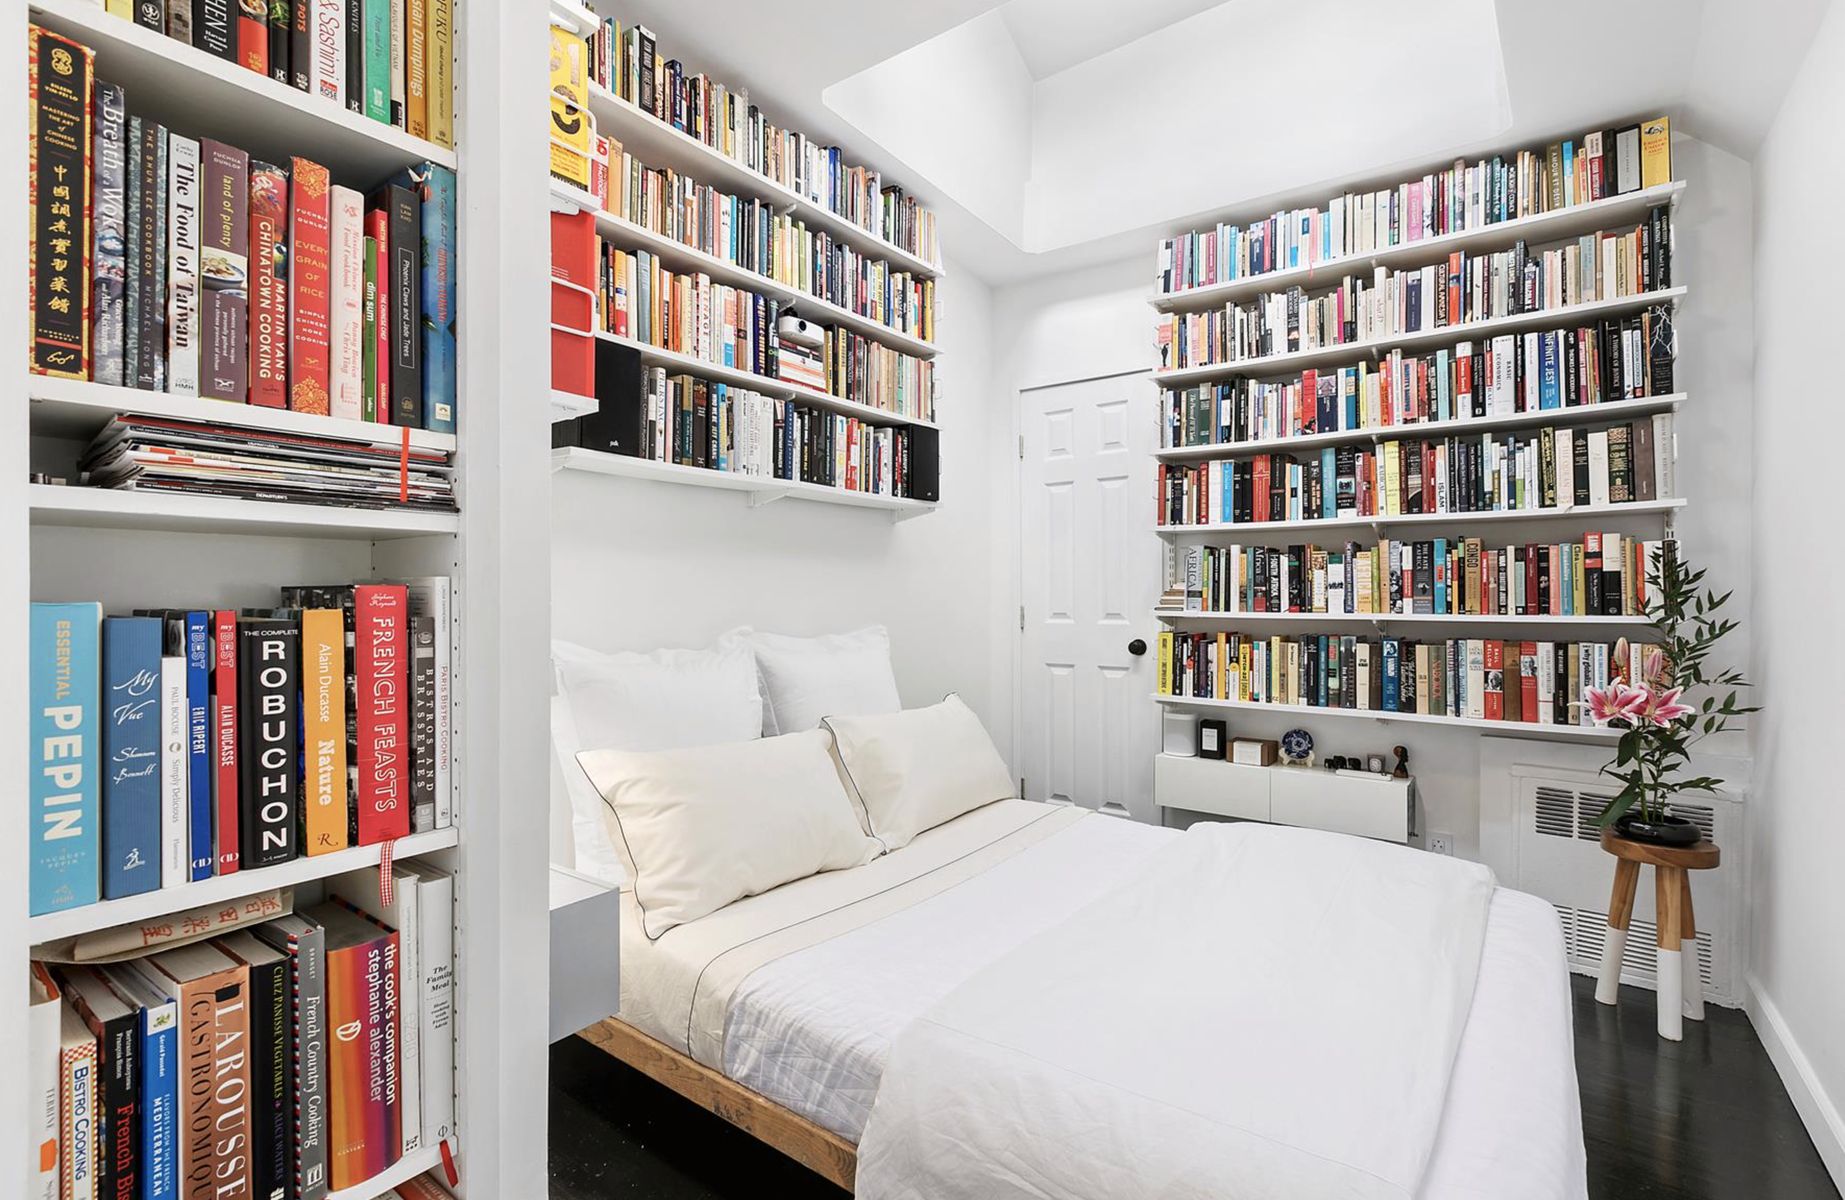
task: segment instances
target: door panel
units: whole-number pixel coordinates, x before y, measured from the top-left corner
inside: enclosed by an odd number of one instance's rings
[[[1130,655],[1127,644],[1137,637],[1150,638],[1162,547],[1150,527],[1151,454],[1156,402],[1154,387],[1144,376],[1127,376],[1032,390],[1021,394],[1021,600],[1020,762],[1028,798],[1069,802],[1152,821],[1151,766],[1157,743],[1157,707],[1151,702],[1153,655]]]

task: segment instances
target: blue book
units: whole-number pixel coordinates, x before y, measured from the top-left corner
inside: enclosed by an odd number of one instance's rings
[[[178,1151],[178,1004],[149,974],[154,968],[139,960],[100,969],[111,989],[127,1004],[138,1009],[139,1127],[140,1175],[137,1200],[179,1200]]]
[[[1382,643],[1383,673],[1382,686],[1382,710],[1396,712],[1399,706],[1400,672],[1400,644],[1396,638],[1383,638]]]
[[[1433,374],[1436,384],[1435,419],[1444,421],[1453,418],[1452,401],[1450,384],[1453,372],[1453,353],[1445,348],[1438,351],[1436,355],[1436,369]]]
[[[1320,488],[1321,506],[1320,516],[1324,519],[1333,519],[1337,516],[1336,506],[1337,498],[1335,450],[1331,447],[1324,447],[1321,451],[1321,484]]]
[[[422,375],[424,427],[434,432],[455,432],[456,388],[456,181],[452,170],[427,162],[405,169],[391,182],[414,191],[420,200],[420,238],[422,341]]]
[[[1434,542],[1433,560],[1436,565],[1433,612],[1437,614],[1448,614],[1449,581],[1448,576],[1451,566],[1448,561],[1447,542],[1445,538],[1437,538]]]
[[[1540,333],[1538,337],[1540,364],[1540,388],[1539,403],[1540,409],[1553,409],[1561,406],[1561,393],[1557,335],[1550,333]]]
[[[159,846],[161,718],[159,689],[162,651],[162,621],[151,617],[105,617],[102,626],[102,895],[109,900],[146,892],[160,886]]]
[[[211,613],[203,611],[187,611],[183,616],[188,716],[189,855],[191,880],[197,881],[210,878],[214,872],[213,819],[213,769],[210,731]]]
[[[29,910],[34,915],[95,903],[99,898],[99,679],[101,606],[93,603],[35,603],[31,605],[29,654],[31,845],[29,871]]]
[[[1360,388],[1357,368],[1345,368],[1341,371],[1344,399],[1344,420],[1341,428],[1345,430],[1354,430],[1360,428],[1359,409]]]

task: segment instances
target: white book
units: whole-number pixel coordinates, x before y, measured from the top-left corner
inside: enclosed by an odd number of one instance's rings
[[[454,1130],[453,923],[453,876],[417,862],[410,867],[418,877],[419,954],[421,990],[419,998],[423,1144],[429,1147],[449,1137]]]
[[[451,581],[448,577],[436,576],[405,580],[411,617],[431,616],[435,626],[435,803],[434,828],[446,828],[453,824],[452,731],[452,624]]]
[[[199,392],[200,353],[198,280],[200,257],[199,216],[199,142],[175,134],[168,137],[168,204],[167,355],[166,392],[176,395],[197,396]]]
[[[1483,642],[1479,639],[1468,639],[1466,643],[1466,677],[1465,688],[1467,700],[1466,716],[1470,719],[1484,719],[1484,653]]]
[[[346,106],[346,65],[345,0],[299,0],[311,4],[312,42],[309,67],[309,90],[313,94]]]
[[[97,1111],[99,1098],[98,1040],[71,1003],[59,1003],[59,1064],[58,1068],[61,1141],[59,1165],[61,1200],[97,1200],[96,1172],[98,1149]]]
[[[355,420],[363,419],[363,302],[364,260],[363,197],[356,190],[336,185],[330,188],[329,248],[330,252],[329,339],[330,367],[330,416]]]
[[[1361,640],[1356,643],[1355,654],[1355,684],[1357,708],[1363,710],[1370,710],[1370,677],[1372,668],[1370,643]]]
[[[327,891],[397,932],[398,1024],[399,1067],[400,1155],[423,1148],[422,1117],[420,986],[412,986],[412,982],[421,979],[419,947],[418,876],[409,865],[398,863],[392,866],[393,896],[389,906],[380,901],[378,868],[364,868],[333,878]]]
[[[1556,499],[1558,508],[1570,508],[1574,502],[1574,439],[1576,432],[1571,426],[1561,426],[1554,431],[1554,454],[1556,477]]]
[[[389,30],[389,86],[388,109],[389,123],[402,129],[407,126],[406,95],[406,50],[408,43],[406,32],[406,3],[392,3],[391,8]]]
[[[1655,495],[1661,499],[1677,498],[1675,471],[1676,450],[1674,416],[1671,411],[1653,415],[1653,451],[1655,458]]]
[[[189,710],[186,686],[187,662],[183,656],[165,656],[161,659],[160,762],[161,801],[159,816],[161,887],[173,887],[190,881],[188,836],[189,770]]]
[[[30,991],[28,1015],[28,1059],[26,1064],[28,1087],[28,1200],[59,1200],[60,1101],[59,1072],[60,1031],[62,1006],[57,988],[42,965],[34,963],[30,970]]]
[[[1608,430],[1588,432],[1589,462],[1589,491],[1591,505],[1605,505],[1609,503],[1608,459]]]
[[[1555,723],[1555,712],[1554,697],[1556,682],[1554,648],[1551,642],[1539,642],[1537,666],[1538,722],[1546,725]]]

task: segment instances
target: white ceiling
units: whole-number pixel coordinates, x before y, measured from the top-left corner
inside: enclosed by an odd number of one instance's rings
[[[1242,217],[1319,197],[1329,184],[1426,168],[1449,157],[1549,139],[1619,120],[1670,112],[1678,129],[1746,157],[1752,154],[1830,0],[1112,0],[778,0],[595,0],[609,15],[650,25],[666,55],[746,86],[773,119],[833,141],[940,209],[944,244],[959,266],[996,284],[1150,251],[1152,238],[1227,213]]]

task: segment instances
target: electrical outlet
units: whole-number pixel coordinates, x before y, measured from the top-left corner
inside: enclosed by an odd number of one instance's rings
[[[1426,850],[1431,853],[1441,855],[1452,856],[1454,852],[1454,839],[1452,833],[1432,831],[1426,837]]]

